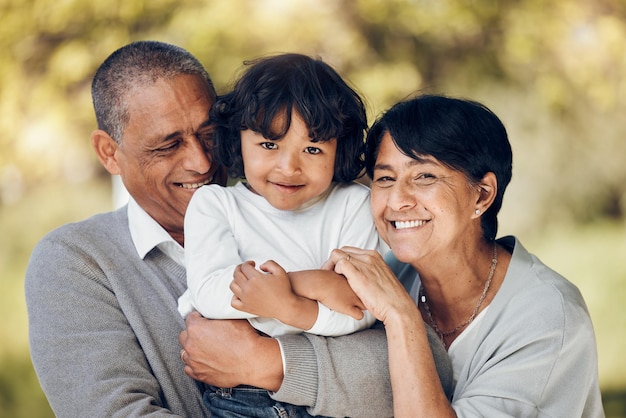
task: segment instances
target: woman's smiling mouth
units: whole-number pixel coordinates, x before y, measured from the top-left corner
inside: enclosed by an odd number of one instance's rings
[[[417,227],[422,226],[428,221],[422,220],[412,220],[408,221],[391,221],[391,222],[395,229],[399,229],[397,230],[404,229],[414,228]]]

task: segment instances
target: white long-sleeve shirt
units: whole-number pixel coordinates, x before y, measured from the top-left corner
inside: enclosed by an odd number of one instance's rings
[[[254,260],[257,266],[268,260],[274,260],[288,272],[315,269],[319,269],[328,258],[333,249],[348,246],[370,249],[380,249],[379,239],[374,226],[369,203],[369,188],[358,183],[346,184],[333,184],[323,195],[301,208],[291,211],[279,210],[270,205],[263,197],[252,192],[241,182],[232,187],[206,186],[195,192],[187,210],[185,220],[185,256],[188,290],[179,300],[179,311],[184,317],[194,309],[206,317],[217,319],[248,319],[255,328],[271,336],[305,331],[284,324],[275,319],[258,317],[231,307],[232,292],[229,288],[235,267],[245,261]],[[317,321],[307,332],[327,336],[345,335],[371,326],[376,319],[365,310],[363,319],[358,320],[331,310],[320,303]]]

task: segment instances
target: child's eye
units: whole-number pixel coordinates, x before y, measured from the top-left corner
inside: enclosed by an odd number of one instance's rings
[[[306,147],[305,150],[306,153],[313,154],[313,155],[318,154],[322,152],[320,148],[314,147]]]
[[[277,148],[277,144],[273,142],[264,142],[260,143],[260,146],[265,149],[272,150]]]

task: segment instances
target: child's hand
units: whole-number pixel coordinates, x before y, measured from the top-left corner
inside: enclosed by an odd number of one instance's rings
[[[313,301],[297,295],[293,292],[288,275],[282,267],[275,262],[270,260],[260,266],[261,271],[255,269],[255,264],[251,261],[243,263],[235,268],[230,288],[234,295],[231,304],[233,308],[253,314],[261,317],[274,318],[286,324],[306,330],[310,329],[317,319],[317,303]]]

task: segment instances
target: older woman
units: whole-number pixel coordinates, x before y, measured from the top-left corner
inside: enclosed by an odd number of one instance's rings
[[[378,231],[394,253],[385,260],[374,252],[349,247],[334,251],[330,260],[337,272],[345,275],[353,289],[372,313],[386,325],[395,417],[435,416],[526,417],[604,417],[598,382],[596,345],[592,324],[582,297],[576,287],[528,252],[515,237],[509,236],[496,240],[497,220],[505,189],[511,179],[512,153],[504,126],[492,112],[479,103],[437,96],[424,96],[395,105],[375,123],[367,138],[366,168],[372,180],[371,206]],[[451,402],[440,388],[426,336],[425,323],[433,327],[447,348],[452,361],[456,386]]]

